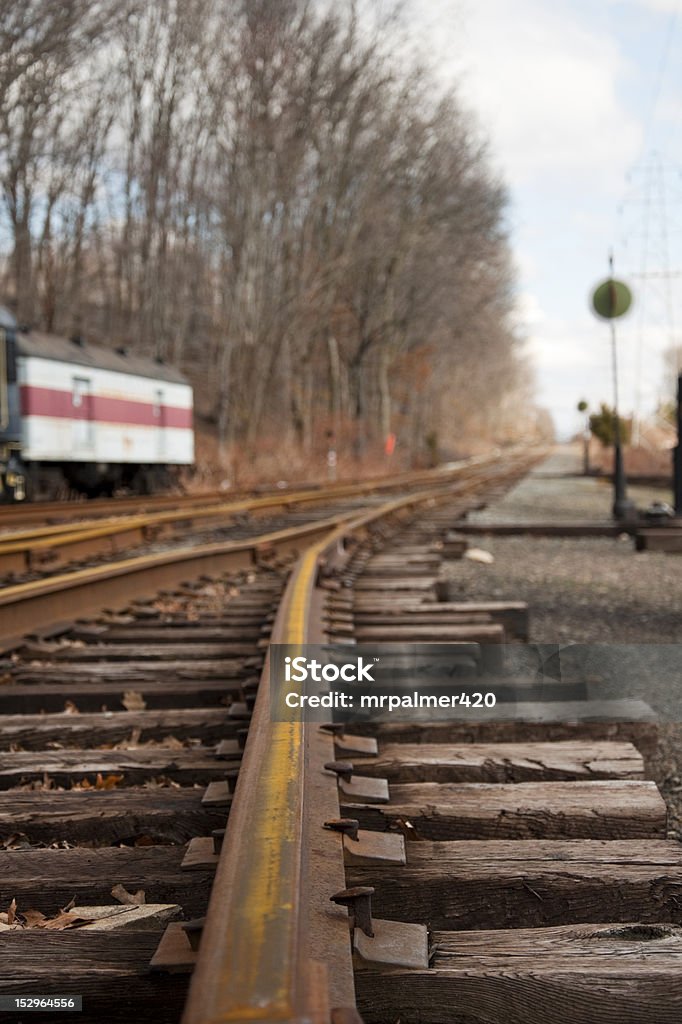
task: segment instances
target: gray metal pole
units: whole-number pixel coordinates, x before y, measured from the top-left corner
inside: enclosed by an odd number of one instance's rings
[[[677,397],[677,444],[673,451],[673,484],[674,508],[676,516],[682,516],[682,374],[678,376]]]
[[[614,488],[613,517],[620,520],[626,518],[632,511],[633,507],[627,498],[626,478],[624,468],[620,426],[618,392],[617,351],[615,326],[613,320],[610,321],[611,333],[614,400]]]

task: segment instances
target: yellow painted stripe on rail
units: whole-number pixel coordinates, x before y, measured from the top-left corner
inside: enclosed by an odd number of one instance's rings
[[[233,915],[227,924],[226,954],[220,966],[223,981],[218,990],[218,1001],[205,1020],[215,1022],[292,1020],[296,1017],[294,983],[297,977],[297,952],[300,908],[294,898],[300,890],[304,770],[304,730],[299,711],[292,709],[290,721],[271,722],[267,753],[258,776],[252,806],[252,832],[240,851],[241,869],[236,867],[235,878],[246,879],[233,906]],[[315,579],[319,554],[327,542],[327,538],[311,546],[299,562],[286,608],[281,641],[299,647],[306,642],[310,599]]]

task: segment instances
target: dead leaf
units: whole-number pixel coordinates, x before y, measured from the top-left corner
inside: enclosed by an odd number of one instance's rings
[[[9,850],[16,850],[30,846],[30,843],[26,834],[22,833],[14,833],[4,840],[0,840],[0,849]]]
[[[146,903],[145,891],[141,889],[134,894],[129,893],[122,884],[116,884],[111,891],[111,895],[119,902],[124,905],[141,906]]]
[[[97,773],[95,789],[100,790],[113,790],[124,780],[125,776],[123,775],[110,775],[103,777],[101,773]]]
[[[165,788],[173,788],[180,789],[182,788],[181,784],[163,775],[145,780],[143,786],[148,789]]]
[[[124,694],[121,703],[127,711],[141,711],[145,710],[147,706],[145,701],[140,693],[132,690],[124,691]]]
[[[41,927],[42,923],[45,919],[45,915],[36,910],[29,910],[22,912],[21,916],[24,921],[24,927],[28,928]]]
[[[16,917],[16,910],[17,908],[16,899],[13,898],[8,908],[7,913],[7,924],[11,926],[15,923]]]
[[[159,845],[159,843],[152,837],[147,835],[143,835],[136,838],[134,844],[135,847],[147,847]]]
[[[94,749],[106,749],[119,750],[134,749],[140,746],[141,732],[140,728],[132,730],[130,737],[119,741],[109,746],[100,748],[100,746]]]
[[[172,749],[184,749],[184,743],[175,737],[171,735],[172,736],[164,737],[162,745],[165,747]]]
[[[64,705],[64,713],[69,714],[80,714],[79,710],[73,701],[67,700]]]
[[[43,922],[39,927],[48,930],[63,930],[76,928],[89,923],[86,919],[81,918],[74,914],[69,912],[60,912],[56,917]]]

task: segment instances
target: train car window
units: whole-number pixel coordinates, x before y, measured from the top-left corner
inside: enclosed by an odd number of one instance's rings
[[[77,408],[82,406],[90,391],[90,380],[86,378],[74,377],[72,380],[72,405]]]
[[[72,405],[74,410],[71,421],[72,427],[72,443],[75,450],[91,450],[94,445],[94,426],[92,422],[92,406],[89,400],[91,392],[91,380],[83,377],[72,377]]]

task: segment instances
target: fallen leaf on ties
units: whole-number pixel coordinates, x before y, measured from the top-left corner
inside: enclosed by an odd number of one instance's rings
[[[116,884],[111,891],[111,895],[119,902],[124,905],[141,906],[145,904],[146,900],[145,891],[141,889],[134,894],[129,893],[122,884]]]
[[[16,912],[17,906],[16,899],[13,898],[8,908],[7,912],[7,924],[11,926],[15,923],[16,917]]]
[[[67,700],[64,705],[64,713],[69,714],[80,714],[79,710],[74,702]]]
[[[22,916],[25,922],[24,927],[29,928],[40,927],[42,922],[45,921],[45,915],[36,910],[29,910],[22,912]]]
[[[148,835],[143,835],[136,838],[134,844],[135,847],[149,847],[153,846],[160,845],[154,838]]]
[[[163,788],[174,788],[179,789],[183,787],[180,784],[165,776],[158,776],[145,780],[144,784],[144,788],[150,789]]]
[[[14,833],[6,839],[0,841],[0,849],[9,850],[16,850],[29,847],[30,843],[25,833]]]
[[[162,746],[166,748],[178,750],[179,749],[184,749],[184,743],[177,738],[171,735],[163,739]]]
[[[87,920],[69,912],[60,912],[56,917],[42,922],[38,927],[48,930],[63,930],[76,928],[89,923]]]
[[[124,775],[114,775],[102,776],[102,773],[97,773],[95,789],[100,790],[114,790],[124,779]]]
[[[124,691],[124,694],[121,703],[127,711],[141,711],[145,710],[147,706],[145,701],[140,693],[132,690]]]

